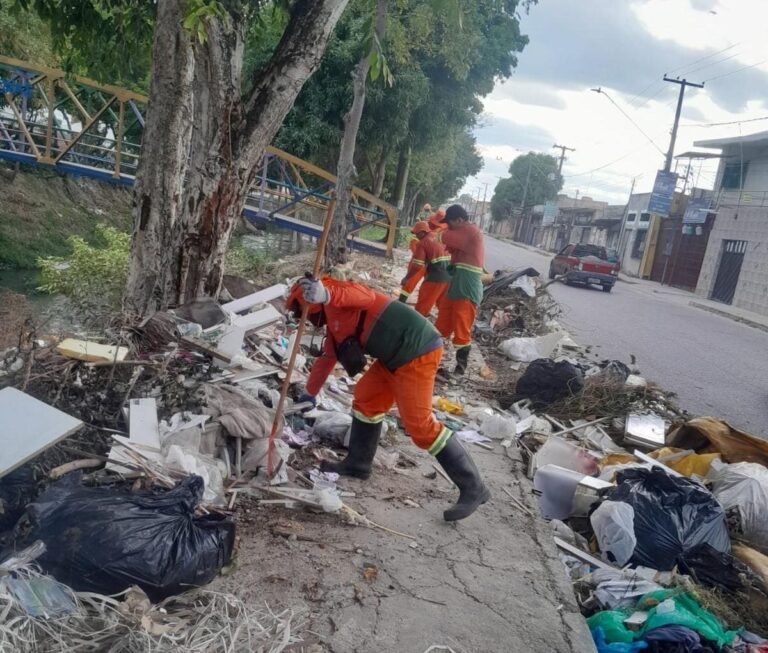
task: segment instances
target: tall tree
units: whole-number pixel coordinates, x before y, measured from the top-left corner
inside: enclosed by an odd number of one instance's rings
[[[244,34],[262,3],[245,0],[162,0],[158,3],[114,0],[107,4],[100,0],[23,0],[32,2],[42,15],[69,27],[79,37],[91,32],[95,43],[103,43],[104,21],[114,23],[116,14],[122,18],[116,29],[139,22],[153,27],[149,108],[134,192],[134,224],[129,275],[124,298],[125,313],[137,317],[202,296],[218,294],[223,272],[223,258],[255,174],[255,166],[276,133],[306,80],[316,71],[329,38],[349,0],[293,0],[283,33],[267,63],[254,71],[251,80],[242,80]],[[89,43],[85,38],[79,50],[87,52]]]
[[[357,176],[354,161],[358,133],[366,98],[366,85],[369,74],[375,79],[383,74],[390,75],[382,51],[381,44],[383,40],[387,21],[387,0],[376,0],[376,7],[368,46],[362,57],[355,67],[352,77],[353,97],[351,107],[344,117],[344,131],[341,142],[337,167],[336,202],[331,229],[324,254],[327,267],[346,262],[346,245],[348,230],[347,223],[351,197],[351,190]]]
[[[558,171],[558,163],[556,158],[547,154],[530,152],[516,158],[509,167],[510,177],[502,179],[498,182],[491,200],[491,211],[493,219],[497,221],[510,217],[513,209],[528,207],[548,201],[556,198],[558,191],[562,188],[563,180]]]

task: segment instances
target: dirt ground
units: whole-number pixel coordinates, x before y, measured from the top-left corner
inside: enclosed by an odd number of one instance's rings
[[[341,479],[339,487],[356,495],[345,500],[350,506],[378,524],[414,536],[414,540],[372,528],[344,524],[338,515],[313,513],[241,498],[237,570],[214,581],[213,588],[234,592],[249,602],[265,602],[273,609],[294,608],[306,643],[293,651],[360,653],[395,651],[422,653],[428,650],[462,653],[521,652],[578,653],[595,650],[586,625],[578,611],[564,567],[556,554],[550,529],[543,520],[528,515],[510,500],[508,491],[538,515],[530,481],[526,478],[516,448],[504,449],[495,441],[492,451],[466,444],[492,492],[492,500],[465,521],[448,525],[441,514],[459,495],[433,468],[434,458],[418,449],[398,430],[394,446],[419,464],[405,469],[376,469],[369,482]]]

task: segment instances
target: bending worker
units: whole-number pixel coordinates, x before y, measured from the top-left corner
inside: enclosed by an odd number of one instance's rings
[[[482,278],[484,262],[484,246],[482,233],[478,227],[470,222],[467,213],[462,206],[455,204],[447,209],[443,221],[448,227],[442,235],[442,241],[451,256],[451,280],[448,290],[438,305],[438,315],[435,325],[442,336],[447,339],[453,337],[453,342],[456,349],[456,366],[453,374],[464,375],[467,366],[471,347],[471,334],[477,311],[482,299]]]
[[[450,258],[444,247],[439,241],[427,222],[421,221],[415,224],[411,231],[417,239],[417,246],[408,267],[405,277],[401,280],[400,301],[406,302],[420,280],[424,277],[424,281],[420,287],[415,310],[423,316],[428,316],[431,312],[433,307],[438,304],[447,290],[450,277],[447,269]]]
[[[302,278],[292,288],[288,298],[287,309],[299,314],[305,302],[310,304],[309,319],[314,325],[326,325],[326,336],[322,354],[313,365],[302,400],[316,397],[338,360],[351,377],[364,369],[366,354],[376,360],[355,385],[352,422],[348,454],[342,462],[323,461],[321,470],[362,479],[369,478],[386,412],[396,403],[406,432],[417,446],[433,454],[460,491],[458,502],[444,513],[445,521],[455,521],[468,516],[491,497],[474,463],[453,432],[435,419],[432,409],[434,379],[442,356],[442,341],[434,327],[423,317],[403,304],[360,284],[325,277],[321,280]]]

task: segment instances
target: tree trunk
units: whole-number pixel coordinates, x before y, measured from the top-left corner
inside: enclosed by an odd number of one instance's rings
[[[376,197],[380,197],[383,191],[386,175],[386,168],[389,156],[390,148],[388,144],[384,144],[382,148],[381,154],[374,169],[372,177],[372,192]]]
[[[349,111],[344,117],[344,129],[337,166],[336,201],[332,225],[325,251],[325,266],[329,267],[346,262],[347,254],[348,216],[352,189],[357,175],[354,163],[355,148],[366,97],[366,82],[370,69],[369,53],[365,53],[356,66],[352,76],[353,82],[353,101]],[[377,0],[376,8],[375,31],[380,43],[382,42],[386,26],[387,0]]]
[[[302,86],[319,65],[328,39],[349,0],[298,0],[294,5],[286,30],[269,64],[258,73],[251,92],[245,103],[240,94],[244,20],[237,14],[205,20],[206,40],[200,44],[181,26],[187,10],[187,0],[164,0],[159,4],[152,51],[153,67],[148,112],[134,194],[134,228],[129,274],[124,300],[126,316],[136,318],[203,296],[217,296],[221,284],[224,258],[232,232],[240,216],[259,161],[292,106]]]
[[[405,207],[406,193],[410,167],[412,149],[409,139],[402,146],[399,157],[395,183],[394,196],[397,209],[402,212]]]

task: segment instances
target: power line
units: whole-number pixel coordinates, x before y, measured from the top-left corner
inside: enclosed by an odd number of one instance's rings
[[[712,77],[703,81],[707,82],[711,81],[732,75],[755,67],[768,62],[768,58],[758,62],[750,65],[739,68],[723,74]]]
[[[590,89],[596,92],[605,95],[609,100],[640,132],[663,156],[665,153],[637,123],[612,99],[608,93],[599,88],[596,89]]]

